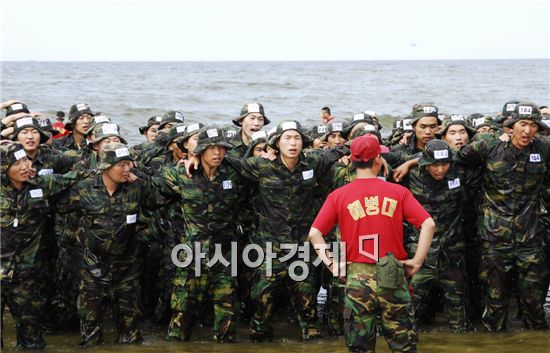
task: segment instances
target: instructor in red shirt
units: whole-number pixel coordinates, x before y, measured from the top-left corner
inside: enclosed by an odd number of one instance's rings
[[[313,224],[309,234],[309,239],[325,263],[335,275],[346,273],[346,292],[344,316],[344,326],[346,341],[350,352],[375,352],[377,316],[381,317],[382,331],[392,352],[416,352],[417,334],[415,326],[410,295],[405,275],[411,276],[420,269],[429,249],[435,228],[435,222],[414,197],[409,190],[399,185],[386,182],[377,178],[378,173],[383,166],[380,153],[387,151],[386,147],[381,147],[376,137],[365,135],[354,140],[351,145],[351,160],[357,171],[357,179],[331,193],[328,197]],[[345,248],[345,260],[333,261],[333,257],[326,249],[324,237],[337,223],[340,227],[342,244]],[[418,246],[414,258],[407,260],[407,254],[403,246],[403,220],[421,229]]]

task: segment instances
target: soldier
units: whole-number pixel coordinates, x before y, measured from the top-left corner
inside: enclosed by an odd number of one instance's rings
[[[143,126],[139,128],[139,130],[140,134],[145,136],[147,142],[154,142],[157,135],[158,129],[162,120],[162,117],[158,116],[153,116],[148,119],[147,124],[146,126]]]
[[[468,143],[472,139],[476,132],[475,130],[468,126],[466,122],[462,116],[455,116],[453,121],[453,114],[451,117],[446,119],[442,122],[442,128],[436,134],[438,137],[448,143],[450,147],[454,150],[458,150],[462,146]]]
[[[48,251],[43,239],[50,209],[49,197],[62,192],[87,174],[45,175],[30,180],[32,163],[26,155],[23,145],[16,143],[1,147],[2,181],[0,197],[1,203],[1,238],[0,275],[2,290],[2,321],[3,319],[4,306],[8,306],[15,322],[18,348],[42,349],[45,345],[42,335],[41,321],[46,297],[43,292],[46,283],[51,283],[46,276],[44,267],[47,263]]]
[[[261,130],[264,125],[268,125],[270,121],[265,115],[264,108],[262,104],[256,102],[253,102],[243,105],[240,116],[233,120],[233,124],[240,128],[236,135],[228,140],[233,147],[230,151],[230,155],[236,157],[243,157],[246,151],[253,133]]]
[[[392,351],[409,352],[416,352],[417,335],[409,291],[405,278],[405,268],[408,275],[412,275],[419,270],[428,251],[435,226],[434,222],[408,190],[401,186],[388,183],[377,178],[382,166],[380,154],[383,150],[375,137],[366,135],[355,139],[351,145],[351,159],[357,170],[357,180],[331,193],[328,197],[313,224],[309,233],[309,239],[322,259],[334,275],[344,276],[347,266],[346,293],[344,319],[346,342],[350,352],[374,352],[376,343],[377,321],[379,316],[382,326],[382,331]],[[413,258],[406,260],[407,256],[402,240],[402,223],[405,219],[421,229],[417,251]],[[346,259],[336,259],[335,255],[326,254],[327,246],[323,236],[338,223],[340,227],[342,236],[341,241],[346,244]]]
[[[486,134],[493,134],[497,132],[498,131],[498,127],[494,121],[490,116],[483,116],[481,117],[472,119],[472,125],[474,129],[475,129],[477,134],[481,135]]]
[[[341,147],[345,145],[346,139],[342,135],[345,126],[343,122],[339,122],[332,120],[327,126],[326,133],[320,137],[320,141],[326,143],[325,149],[326,148]]]
[[[65,129],[72,132],[72,133],[64,137],[55,140],[54,145],[77,151],[85,146],[85,134],[88,129],[90,120],[94,115],[94,114],[88,104],[84,103],[79,103],[71,106],[69,113],[69,120],[65,125]]]
[[[192,268],[181,267],[177,269],[171,300],[171,306],[173,311],[167,335],[168,339],[188,340],[198,314],[204,314],[201,310],[209,297],[214,307],[214,323],[213,327],[214,339],[219,342],[231,342],[235,339],[234,314],[236,280],[231,274],[230,268],[217,261],[211,262],[219,250],[224,259],[231,259],[231,243],[236,240],[236,222],[238,210],[239,198],[243,191],[239,173],[224,160],[227,149],[231,147],[226,141],[222,129],[211,127],[193,130],[198,132],[197,146],[191,151],[196,158],[200,159],[200,168],[189,177],[181,173],[178,167],[164,168],[161,172],[161,178],[154,178],[155,188],[167,197],[180,199],[179,205],[183,210],[182,215],[184,224],[183,231],[179,238],[180,242],[187,245],[192,249],[200,243],[200,250],[206,254],[206,260],[194,259],[200,262],[200,273],[194,273]]]
[[[313,149],[323,149],[325,148],[327,143],[323,141],[321,141],[321,137],[326,134],[327,129],[326,125],[317,125],[313,126],[309,133],[309,137],[312,142],[310,147]]]
[[[437,230],[432,241],[427,257],[420,271],[413,275],[411,282],[413,287],[413,303],[415,307],[415,313],[420,316],[425,316],[433,303],[429,302],[430,295],[438,288],[442,289],[450,329],[454,332],[466,332],[469,328],[465,306],[466,285],[464,255],[465,257],[465,241],[463,227],[464,217],[463,208],[471,203],[478,190],[480,181],[474,173],[461,171],[458,166],[452,163],[452,152],[450,147],[446,142],[439,140],[432,140],[427,143],[420,159],[418,168],[414,168],[403,181],[403,185],[407,187],[424,208],[428,211],[437,225]],[[416,252],[417,236],[413,233],[405,242],[410,257]]]
[[[69,194],[59,202],[58,209],[64,212],[78,212],[80,221],[77,238],[84,249],[80,288],[77,306],[81,322],[81,346],[93,345],[102,342],[103,330],[102,321],[106,303],[110,298],[117,330],[117,343],[134,343],[142,340],[137,324],[141,312],[138,299],[139,287],[139,268],[135,266],[138,247],[136,229],[140,208],[145,205],[151,208],[157,206],[156,200],[141,181],[130,183],[135,177],[131,174],[132,160],[126,145],[119,143],[108,143],[99,153],[99,173],[92,178],[80,182],[72,187]]]
[[[541,122],[540,109],[533,103],[524,102],[516,105],[507,126],[513,132],[510,141],[502,141],[491,135],[486,135],[483,139],[462,147],[458,153],[459,160],[476,168],[483,167],[484,194],[482,204],[482,215],[480,227],[482,243],[481,278],[486,287],[485,298],[485,309],[482,316],[482,322],[488,330],[496,332],[506,329],[511,272],[515,268],[518,273],[518,282],[521,306],[524,311],[524,320],[526,327],[535,329],[547,327],[542,309],[547,288],[542,288],[547,279],[548,269],[542,247],[543,238],[539,220],[540,214],[541,193],[545,184],[543,182],[550,168],[550,147],[549,142],[536,138],[537,132],[546,128]]]
[[[302,282],[293,281],[290,277],[288,268],[294,259],[282,262],[278,259],[287,253],[280,248],[281,244],[295,244],[305,242],[308,229],[313,218],[314,194],[321,176],[327,173],[331,165],[341,156],[341,152],[331,148],[320,154],[312,154],[305,156],[302,152],[302,147],[310,141],[297,121],[284,121],[278,125],[275,133],[269,140],[271,146],[279,151],[277,158],[273,160],[262,158],[251,158],[244,160],[229,157],[228,161],[233,164],[246,178],[254,183],[257,189],[254,201],[254,208],[256,215],[254,230],[251,236],[251,242],[259,245],[264,249],[271,243],[273,253],[279,255],[273,259],[271,277],[266,274],[267,262],[262,263],[256,272],[256,278],[251,294],[255,304],[255,311],[250,324],[250,336],[253,341],[272,340],[273,331],[269,323],[273,313],[273,304],[276,293],[286,287],[290,291],[294,307],[297,311],[302,333],[302,338],[306,340],[319,336],[319,325],[315,316],[315,277],[309,268],[309,276]]]

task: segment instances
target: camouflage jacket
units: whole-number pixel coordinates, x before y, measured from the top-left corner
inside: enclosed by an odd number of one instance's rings
[[[105,282],[119,281],[130,276],[137,275],[133,269],[137,253],[137,242],[136,227],[140,221],[139,213],[142,207],[154,209],[162,203],[146,182],[139,180],[133,183],[120,184],[113,195],[109,195],[102,179],[102,174],[96,174],[94,177],[81,181],[72,187],[69,193],[58,202],[58,211],[62,213],[78,212],[79,224],[77,235],[78,242],[84,247],[84,269],[93,276]]]
[[[236,240],[237,217],[239,210],[238,206],[244,193],[242,178],[237,170],[224,160],[217,169],[212,180],[207,177],[201,168],[193,173],[191,179],[187,176],[183,167],[171,167],[163,168],[160,177],[153,177],[153,187],[166,197],[180,199],[178,203],[183,211],[183,218],[184,226],[183,233],[179,237],[180,241],[187,243],[191,246],[193,242],[201,242],[204,251],[211,255],[214,253],[214,244],[221,244],[224,253],[229,250],[231,242]]]
[[[433,179],[424,167],[417,167],[412,169],[403,180],[403,185],[407,187],[431,216],[436,224],[437,229],[433,238],[426,262],[427,266],[435,266],[439,264],[450,265],[463,261],[465,248],[465,238],[462,225],[470,220],[464,219],[464,209],[471,206],[472,200],[477,194],[481,181],[474,173],[463,169],[452,163],[449,171],[444,179],[440,181]],[[405,239],[405,243],[413,244],[414,249],[418,240],[418,234],[416,230],[414,233],[406,232],[410,239]],[[410,254],[415,254],[415,248]]]
[[[43,148],[41,145],[36,156],[32,161],[33,168],[36,169],[37,175],[62,174],[69,172],[72,168],[74,164],[78,162],[78,158],[68,156],[57,150],[50,148]]]
[[[43,253],[44,245],[43,237],[48,214],[50,210],[50,197],[62,192],[89,174],[87,172],[83,173],[72,172],[62,175],[44,175],[25,182],[21,190],[15,189],[4,174],[2,178],[0,195],[1,225],[0,280],[4,281],[19,280],[35,275],[40,271],[46,255],[53,255]]]
[[[459,161],[475,167],[485,167],[483,173],[483,198],[481,206],[483,214],[481,218],[480,230],[482,240],[509,246],[517,243],[532,246],[539,246],[542,238],[539,220],[541,212],[541,203],[545,185],[544,179],[548,177],[550,166],[550,143],[536,138],[532,143],[522,150],[517,149],[511,142],[504,142],[495,137],[489,135],[476,142],[461,147],[457,155]]]
[[[231,137],[227,138],[227,142],[232,145],[232,149],[228,150],[228,155],[232,157],[239,158],[243,158],[247,151],[248,147],[243,141],[242,138],[242,129],[239,128],[236,135]]]
[[[75,141],[73,133],[72,133],[68,135],[58,139],[55,139],[53,143],[54,147],[58,147],[65,148],[69,150],[73,150],[77,151],[81,148],[86,146],[86,140],[84,139],[79,147]]]
[[[255,234],[250,241],[264,246],[267,241],[272,243],[274,252],[280,252],[280,243],[293,243],[306,241],[310,226],[315,216],[314,210],[315,190],[320,187],[319,182],[322,176],[329,172],[330,166],[340,158],[341,154],[337,149],[330,149],[321,154],[302,155],[292,172],[283,163],[279,155],[274,161],[262,158],[250,158],[243,160],[227,157],[225,158],[237,168],[242,175],[256,184],[256,194],[253,201],[253,206],[256,213],[256,219]]]
[[[416,137],[413,133],[406,145],[399,144],[392,146],[390,153],[384,154],[383,157],[385,158],[392,168],[396,168],[405,162],[411,159],[418,157],[422,151],[416,147]]]

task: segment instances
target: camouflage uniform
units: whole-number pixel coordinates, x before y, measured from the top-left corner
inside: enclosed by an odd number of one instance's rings
[[[490,331],[500,331],[506,329],[511,270],[517,269],[519,277],[520,304],[524,312],[526,326],[532,328],[546,328],[542,306],[548,288],[542,288],[547,281],[548,269],[542,246],[543,240],[543,230],[540,226],[541,195],[544,185],[543,181],[550,168],[550,146],[547,141],[536,139],[522,150],[518,149],[510,142],[503,142],[490,135],[480,140],[462,147],[458,153],[460,161],[476,166],[484,166],[482,213],[480,224],[480,232],[483,243],[480,278],[486,286],[485,301],[485,308],[482,318],[483,323]],[[537,119],[535,106],[528,104],[517,104],[511,123],[521,119],[528,119],[540,122],[540,113]],[[518,113],[521,106],[530,106],[533,114],[525,115]]]
[[[0,200],[1,210],[1,234],[0,275],[2,290],[2,320],[4,305],[8,306],[15,322],[17,338],[17,346],[21,348],[43,348],[45,343],[42,337],[42,330],[40,326],[46,297],[42,291],[45,287],[44,281],[48,281],[46,264],[48,263],[47,243],[45,238],[47,221],[50,208],[49,197],[62,192],[83,177],[83,173],[73,173],[62,175],[44,175],[25,182],[20,190],[16,189],[10,182],[6,174],[9,166],[17,160],[25,157],[25,153],[20,144],[14,144],[8,147],[2,147],[2,179]]]
[[[231,275],[230,268],[216,261],[211,268],[203,265],[216,255],[216,246],[220,247],[222,256],[226,259],[231,259],[231,242],[236,240],[236,219],[238,212],[239,197],[244,193],[238,172],[224,160],[216,170],[212,181],[205,175],[202,169],[197,170],[190,179],[181,168],[174,167],[162,169],[161,177],[153,177],[155,189],[167,197],[180,199],[184,226],[183,233],[179,237],[180,242],[194,249],[195,241],[199,243],[202,251],[206,253],[206,260],[202,262],[200,275],[195,275],[192,268],[177,268],[171,299],[171,305],[173,312],[166,338],[188,340],[191,334],[193,323],[200,313],[197,309],[203,307],[208,297],[212,300],[214,308],[214,321],[213,330],[215,340],[223,342],[233,340],[235,335],[234,320],[234,306],[236,281]],[[198,155],[209,146],[230,147],[225,141],[222,129],[206,128],[199,132],[198,148],[193,151]]]
[[[433,140],[427,143],[425,151],[420,159],[420,166],[411,170],[404,180],[403,185],[407,187],[435,221],[437,226],[427,257],[420,271],[413,275],[411,282],[413,287],[413,303],[415,307],[415,313],[420,316],[425,316],[433,303],[429,303],[430,294],[437,287],[442,288],[449,325],[453,332],[463,332],[469,329],[469,324],[465,314],[465,305],[466,285],[464,257],[465,253],[465,242],[463,226],[464,220],[463,208],[471,202],[479,187],[478,181],[473,173],[459,170],[458,166],[451,164],[452,153],[446,141]],[[436,163],[451,163],[448,172],[443,180],[439,181],[432,178],[424,166]],[[418,241],[415,231],[405,241],[410,258],[414,256]]]
[[[307,279],[301,282],[293,282],[288,275],[288,268],[295,258],[282,263],[278,260],[285,252],[281,251],[280,244],[295,244],[307,241],[307,234],[314,217],[314,191],[318,186],[319,178],[327,173],[330,167],[341,156],[338,151],[331,149],[322,154],[301,155],[295,169],[291,172],[283,163],[280,156],[272,161],[262,158],[251,158],[244,160],[226,157],[247,179],[255,183],[257,189],[253,204],[257,216],[254,233],[251,238],[251,242],[260,245],[265,252],[267,242],[272,243],[272,250],[278,256],[273,260],[271,277],[266,276],[266,261],[257,269],[251,297],[255,303],[255,312],[250,325],[252,340],[272,340],[272,328],[268,323],[273,313],[273,304],[276,292],[285,287],[290,287],[291,298],[297,311],[303,338],[317,335],[319,326],[315,316],[315,278],[311,267]],[[290,124],[301,133],[303,142],[307,143],[308,139],[301,131],[299,124],[293,121],[280,123],[275,136],[280,136]]]
[[[89,179],[80,182],[71,188],[69,194],[59,202],[59,209],[65,212],[78,212],[80,222],[76,237],[84,250],[84,254],[81,272],[80,293],[76,304],[81,321],[81,346],[102,342],[102,319],[107,299],[111,299],[118,335],[117,341],[121,343],[140,342],[141,336],[136,324],[141,312],[139,300],[139,267],[135,266],[138,252],[138,242],[135,230],[139,220],[139,210],[144,205],[153,208],[158,204],[148,186],[141,182],[119,184],[117,190],[111,195],[107,192],[100,173]],[[128,151],[124,144],[112,143],[105,146],[100,153],[100,163],[98,168],[101,172],[122,160],[131,160]]]

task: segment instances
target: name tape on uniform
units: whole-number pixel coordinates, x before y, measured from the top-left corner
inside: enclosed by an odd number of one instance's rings
[[[180,126],[178,126],[176,127],[176,131],[177,133],[181,133],[185,132],[186,128],[186,126],[184,125]]]
[[[33,125],[34,127],[33,120],[31,117],[25,117],[27,118],[22,118],[17,120],[16,122],[17,128],[19,128],[26,125]]]
[[[460,187],[460,179],[458,178],[451,180],[448,181],[448,185],[449,189],[454,189]]]
[[[106,124],[101,125],[101,127],[103,135],[113,134],[118,135],[118,126],[115,124],[106,123]]]
[[[228,139],[229,138],[236,136],[237,132],[236,130],[228,130],[225,135]]]
[[[222,182],[222,186],[224,190],[232,189],[232,181],[230,180],[225,180]]]
[[[12,111],[19,110],[23,109],[23,105],[20,103],[14,103],[16,104],[12,104],[10,107]]]
[[[452,122],[453,121],[464,121],[464,117],[462,115],[458,114],[453,114],[450,117]]]
[[[297,130],[297,126],[296,122],[292,121],[288,122],[283,122],[281,126],[282,130],[282,131],[291,130]]]
[[[353,121],[363,120],[365,119],[365,115],[362,113],[360,114],[355,114],[353,117]]]
[[[108,116],[102,115],[98,116],[95,116],[94,118],[94,122],[97,124],[107,122],[111,122],[111,120]]]
[[[183,116],[180,112],[176,112],[175,115],[175,119],[176,119],[183,122],[184,121],[184,117]]]
[[[322,134],[326,133],[327,129],[326,131],[326,126],[322,125],[318,125],[317,128],[317,132],[318,134]]]
[[[192,124],[187,127],[187,131],[188,133],[191,132],[195,131],[200,129],[200,125],[197,123],[193,124]]]
[[[434,158],[437,159],[445,159],[449,157],[449,155],[448,150],[434,150]]]
[[[34,189],[29,191],[30,193],[31,198],[39,198],[43,197],[43,193],[42,189]]]
[[[302,172],[303,178],[303,180],[308,180],[312,178],[313,178],[314,174],[314,171],[312,170],[306,170],[308,171],[304,171]]]
[[[484,124],[485,122],[485,118],[475,118],[477,119],[473,119],[473,124],[474,126],[478,126]]]
[[[42,169],[38,172],[38,175],[42,176],[45,175],[52,175],[53,173],[53,169],[49,169],[46,168]]]
[[[129,156],[129,150],[126,148],[117,148],[116,150],[115,148],[115,153],[116,157],[120,158],[121,157]]]
[[[19,160],[25,157],[26,157],[26,153],[25,153],[24,149],[22,149],[17,151],[13,154],[16,160]]]
[[[126,223],[128,224],[132,224],[136,223],[137,219],[137,214],[130,214],[132,215],[127,215],[126,218]]]
[[[153,119],[157,122],[161,122],[162,121],[162,117],[158,116],[157,116]]]
[[[403,119],[402,123],[403,125],[403,129],[406,131],[411,131],[412,129],[412,124],[411,126],[412,119]]]
[[[530,106],[522,106],[520,105],[518,109],[519,113],[520,114],[524,115],[528,115],[532,114],[533,110],[534,109]]]
[[[207,129],[207,134],[208,138],[218,137],[219,136],[218,134],[218,130],[216,129],[209,129],[208,131]]]
[[[247,106],[248,113],[260,113],[260,108],[259,104],[255,103],[249,103]]]
[[[538,154],[530,154],[530,162],[541,162],[542,160],[540,154],[536,153]]]
[[[334,123],[333,122],[332,127],[333,132],[338,132],[343,130],[343,124],[341,123]]]
[[[511,112],[514,111],[517,104],[510,103],[506,105],[506,110],[507,112]]]
[[[79,110],[80,111],[89,109],[88,105],[84,103],[80,103],[76,105],[77,110]]]
[[[267,133],[264,131],[256,131],[258,132],[254,132],[251,137],[252,140],[255,140],[263,138],[267,138]]]
[[[39,119],[38,122],[39,126],[43,128],[48,126],[49,124],[48,125],[49,120],[47,119]]]
[[[430,114],[428,113],[433,113],[437,112],[437,111],[436,107],[432,106],[424,106],[423,109],[424,113]]]

